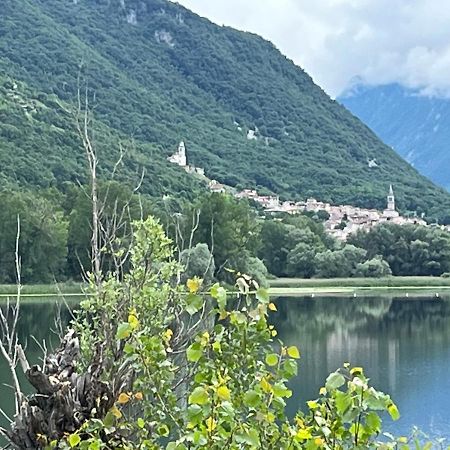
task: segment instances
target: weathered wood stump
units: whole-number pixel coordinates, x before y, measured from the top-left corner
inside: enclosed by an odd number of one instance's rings
[[[22,399],[19,413],[15,418],[10,430],[6,432],[11,443],[18,449],[42,449],[48,442],[61,439],[65,434],[74,432],[88,419],[96,417],[103,418],[115,402],[111,386],[101,380],[103,369],[103,346],[99,343],[95,349],[94,358],[88,368],[81,373],[76,373],[77,365],[80,361],[79,339],[74,330],[70,329],[55,352],[47,357],[42,370],[38,365],[27,369],[25,374],[29,382],[36,389],[36,393]]]

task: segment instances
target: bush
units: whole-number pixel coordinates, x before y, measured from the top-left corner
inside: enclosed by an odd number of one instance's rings
[[[381,256],[377,256],[372,259],[364,262],[357,265],[356,272],[356,277],[379,278],[392,275],[392,272],[387,262],[383,260]]]
[[[207,283],[211,282],[214,278],[215,266],[214,259],[207,245],[208,244],[200,243],[191,249],[187,249],[181,252],[180,258],[180,262],[182,265],[184,270],[181,277],[181,280],[184,284],[188,279],[196,277],[202,278]]]

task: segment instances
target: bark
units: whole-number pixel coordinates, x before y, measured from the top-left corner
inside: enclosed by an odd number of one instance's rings
[[[80,374],[75,371],[80,358],[79,340],[74,330],[69,330],[57,350],[46,358],[43,370],[38,366],[33,366],[26,370],[25,374],[28,380],[35,389],[36,393],[23,398],[19,412],[11,426],[10,431],[6,431],[7,436],[14,447],[18,449],[42,449],[48,443],[54,440],[60,440],[65,434],[74,432],[87,420],[95,417],[103,419],[114,403],[114,394],[110,386],[101,380],[103,360],[103,345],[97,344],[93,361],[87,369]]]

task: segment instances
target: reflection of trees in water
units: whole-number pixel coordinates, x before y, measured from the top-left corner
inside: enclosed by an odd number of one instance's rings
[[[55,320],[58,310],[57,301],[55,298],[49,299],[43,298],[41,302],[31,303],[22,302],[20,309],[20,315],[17,330],[18,328],[19,339],[22,344],[27,346],[27,354],[29,354],[30,362],[34,362],[34,355],[38,352],[38,348],[31,336],[40,342],[45,340],[50,350],[52,344],[57,345],[57,337],[54,332],[56,328],[55,324]],[[61,321],[64,326],[70,321],[70,313],[63,303],[60,308],[61,312]],[[5,310],[4,304],[1,308]]]
[[[402,322],[402,327],[407,329],[424,330],[443,327],[449,322],[450,314],[450,299],[437,299],[425,298],[405,299],[404,297],[380,296],[367,298],[339,297],[318,297],[280,298],[276,300],[278,312],[272,319],[275,324],[283,334],[297,333],[301,330],[301,334],[309,333],[316,334],[330,333],[344,325],[347,330],[354,331],[381,329],[385,329],[395,322]]]
[[[369,321],[382,318],[387,314],[391,306],[392,302],[392,298],[369,298],[359,299],[349,298],[327,297],[309,298],[311,297],[302,297],[298,298],[280,298],[276,300],[278,313],[273,319],[275,325],[284,333],[295,333],[301,327],[303,335],[308,330],[313,334],[322,334],[326,332],[331,332],[340,325],[345,324],[347,328],[355,329],[367,325]]]
[[[295,395],[289,400],[289,410],[293,414],[295,410],[303,406],[306,400],[315,398],[327,375],[347,361],[355,365],[362,365],[372,379],[375,386],[390,393],[395,397],[403,389],[413,392],[415,386],[406,384],[414,378],[405,377],[405,373],[411,374],[417,371],[425,375],[431,366],[439,367],[447,361],[445,356],[450,345],[450,299],[389,297],[381,296],[370,298],[307,297],[299,298],[281,298],[276,301],[278,312],[272,318],[281,339],[290,345],[294,344],[298,346],[302,353],[299,376],[292,380],[291,385]]]
[[[32,336],[41,343],[44,339],[49,349],[58,344],[58,339],[55,333],[51,331],[55,329],[54,320],[58,310],[55,297],[46,301],[45,299],[39,300],[39,303],[22,303],[20,317],[18,324],[19,341],[26,346],[26,352],[28,360],[32,364],[37,363],[42,356],[42,353],[38,346],[31,337]],[[13,395],[11,389],[4,385],[11,384],[10,372],[4,359],[0,355],[0,405],[8,414],[13,415]],[[70,314],[65,305],[61,306],[61,318],[63,325],[67,324],[70,319]],[[18,373],[24,391],[29,393],[32,389],[19,368]],[[6,425],[4,418],[0,416],[0,426]],[[4,305],[0,305],[4,311]],[[2,442],[0,438],[0,449]]]

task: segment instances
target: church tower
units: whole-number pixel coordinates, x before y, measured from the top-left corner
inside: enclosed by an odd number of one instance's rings
[[[390,185],[388,197],[387,195],[387,210],[391,211],[395,211],[395,198],[393,190],[392,185]]]

